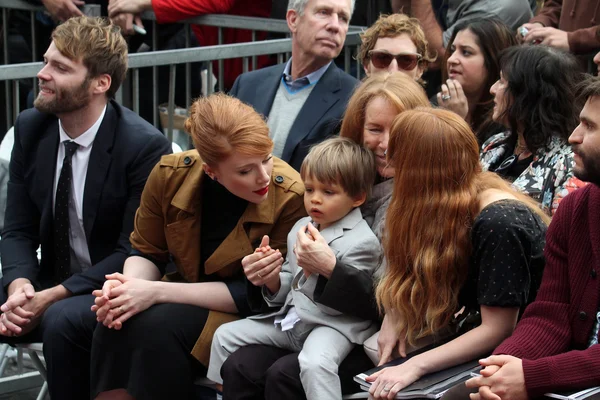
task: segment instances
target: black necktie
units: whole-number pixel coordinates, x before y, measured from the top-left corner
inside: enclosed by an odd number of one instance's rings
[[[56,193],[54,216],[54,227],[55,279],[56,283],[61,283],[71,275],[70,258],[70,247],[69,232],[70,228],[69,213],[69,208],[70,194],[72,183],[72,158],[79,145],[72,141],[64,141],[65,154]]]

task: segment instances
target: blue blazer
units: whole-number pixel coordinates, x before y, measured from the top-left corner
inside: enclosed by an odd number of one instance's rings
[[[281,158],[298,171],[311,146],[321,142],[330,136],[338,133],[348,101],[358,83],[356,79],[339,69],[334,62],[329,67],[315,86],[296,118],[292,126]],[[244,102],[254,107],[257,112],[268,117],[283,75],[285,63],[242,74],[236,80],[230,93]]]
[[[83,221],[92,267],[65,280],[62,284],[74,294],[86,294],[102,286],[105,274],[122,271],[123,264],[130,251],[129,237],[133,229],[133,222],[148,175],[162,155],[171,153],[171,145],[162,133],[131,111],[110,100],[92,148],[84,187],[83,208]],[[42,113],[35,109],[28,109],[21,113],[15,123],[15,140],[9,167],[9,176],[5,223],[0,243],[3,275],[2,284],[4,288],[17,278],[28,278],[38,289],[54,285],[53,224],[52,196],[59,139],[58,120],[56,116]],[[41,244],[41,262],[37,259],[36,250]]]

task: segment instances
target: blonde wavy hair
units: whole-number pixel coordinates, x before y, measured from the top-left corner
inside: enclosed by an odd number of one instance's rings
[[[547,223],[548,218],[533,200],[511,188],[509,184],[495,174],[481,170],[477,140],[469,125],[456,114],[442,109],[420,108],[401,113],[395,120],[391,129],[388,147],[388,159],[395,169],[393,196],[387,214],[384,246],[388,270],[377,286],[376,297],[381,311],[394,312],[402,323],[398,328],[409,344],[414,344],[417,339],[438,333],[447,326],[458,307],[458,294],[465,281],[472,249],[470,234],[472,224],[480,209],[479,194],[488,189],[497,189],[509,193],[526,204]]]
[[[403,73],[398,72],[390,74],[374,74],[363,81],[355,90],[348,104],[342,123],[340,132],[340,136],[350,138],[355,142],[361,144],[363,143],[363,138],[365,118],[365,111],[367,106],[371,100],[381,97],[394,107],[398,113],[418,107],[430,107],[429,101],[423,88],[415,81]]]

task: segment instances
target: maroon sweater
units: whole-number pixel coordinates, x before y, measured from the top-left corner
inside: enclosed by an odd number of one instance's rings
[[[587,348],[599,304],[600,276],[600,187],[591,184],[565,197],[555,215],[547,233],[545,250],[546,264],[542,282],[535,301],[528,306],[514,333],[495,350],[494,354],[509,354],[523,359],[525,383],[530,397],[537,397],[547,392],[583,388],[600,384],[600,344]]]

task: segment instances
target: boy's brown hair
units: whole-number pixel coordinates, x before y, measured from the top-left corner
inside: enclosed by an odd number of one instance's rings
[[[307,177],[311,177],[323,183],[339,185],[350,197],[355,198],[365,193],[369,198],[376,176],[376,169],[374,156],[371,151],[347,138],[337,137],[325,141],[311,148],[302,164],[300,172],[303,181]]]

